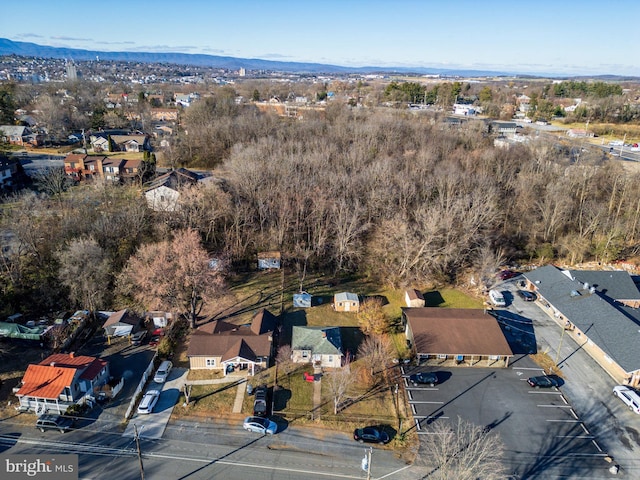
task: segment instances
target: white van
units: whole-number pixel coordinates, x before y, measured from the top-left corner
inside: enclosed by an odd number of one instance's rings
[[[159,366],[154,377],[154,382],[159,383],[163,383],[166,381],[169,374],[172,368],[172,362],[168,360],[164,360]]]
[[[489,292],[490,303],[491,302],[494,306],[499,307],[504,307],[506,306],[506,302],[504,297],[502,293],[497,290],[493,289]]]
[[[633,413],[640,414],[640,395],[634,390],[627,386],[620,385],[613,388],[613,393],[625,403]]]

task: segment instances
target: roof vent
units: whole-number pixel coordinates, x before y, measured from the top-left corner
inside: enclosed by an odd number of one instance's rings
[[[588,282],[585,282],[583,285],[583,289],[585,290],[589,290],[589,286],[590,287]]]
[[[593,294],[596,292],[596,288],[593,286],[591,286],[589,290],[590,293]]]
[[[582,295],[576,290],[572,290],[570,294],[572,298],[573,297],[577,297]]]

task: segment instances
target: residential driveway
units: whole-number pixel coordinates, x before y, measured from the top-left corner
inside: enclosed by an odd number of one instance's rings
[[[123,436],[135,436],[135,431],[134,424],[137,428],[139,437],[150,439],[161,439],[165,429],[169,421],[173,409],[179,397],[180,392],[185,382],[188,370],[181,368],[173,368],[170,373],[168,379],[164,384],[159,384],[151,381],[145,390],[160,390],[161,393],[157,403],[152,413],[143,415],[135,413],[129,422]]]

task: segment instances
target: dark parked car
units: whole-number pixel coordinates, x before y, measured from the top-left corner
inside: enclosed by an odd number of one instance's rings
[[[523,300],[528,302],[531,301],[535,301],[537,297],[536,297],[535,293],[525,290],[520,290],[519,289],[518,294]]]
[[[255,395],[253,411],[253,415],[259,417],[263,417],[267,416],[267,386],[260,386],[255,389]]]
[[[146,330],[140,330],[132,335],[131,338],[131,344],[137,346],[142,344],[148,333],[148,331]]]
[[[383,444],[388,443],[390,439],[387,433],[377,427],[370,426],[354,430],[354,440],[355,440],[361,443],[367,442],[368,443],[374,443]]]
[[[432,387],[438,383],[438,377],[436,373],[430,373],[423,372],[419,373],[413,374],[409,376],[409,380],[413,385],[424,384],[428,384]]]
[[[39,417],[35,425],[41,432],[45,432],[47,430],[58,430],[63,433],[71,429],[74,422],[74,418],[57,415],[46,414]]]
[[[501,270],[497,275],[500,280],[506,280],[514,277],[518,275],[518,272],[515,272],[511,270]]]
[[[530,377],[527,381],[529,385],[535,388],[544,388],[559,387],[559,381],[555,378],[544,375],[542,376]]]

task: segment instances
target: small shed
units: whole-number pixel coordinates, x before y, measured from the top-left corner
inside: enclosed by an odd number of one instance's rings
[[[306,292],[301,292],[293,295],[293,306],[300,308],[310,308],[312,300],[312,295]]]
[[[110,315],[103,326],[106,336],[110,342],[111,337],[117,337],[130,335],[136,326],[137,327],[140,323],[140,318],[134,315],[126,309],[124,309]]]
[[[359,312],[359,298],[357,294],[348,292],[343,292],[334,295],[334,302],[333,307],[335,311],[344,312]]]
[[[280,269],[281,259],[281,255],[279,251],[273,251],[269,252],[262,252],[258,253],[258,270],[276,269]]]
[[[423,294],[419,291],[415,289],[408,289],[405,293],[405,300],[407,307],[411,307],[418,308],[425,307],[425,300]]]

